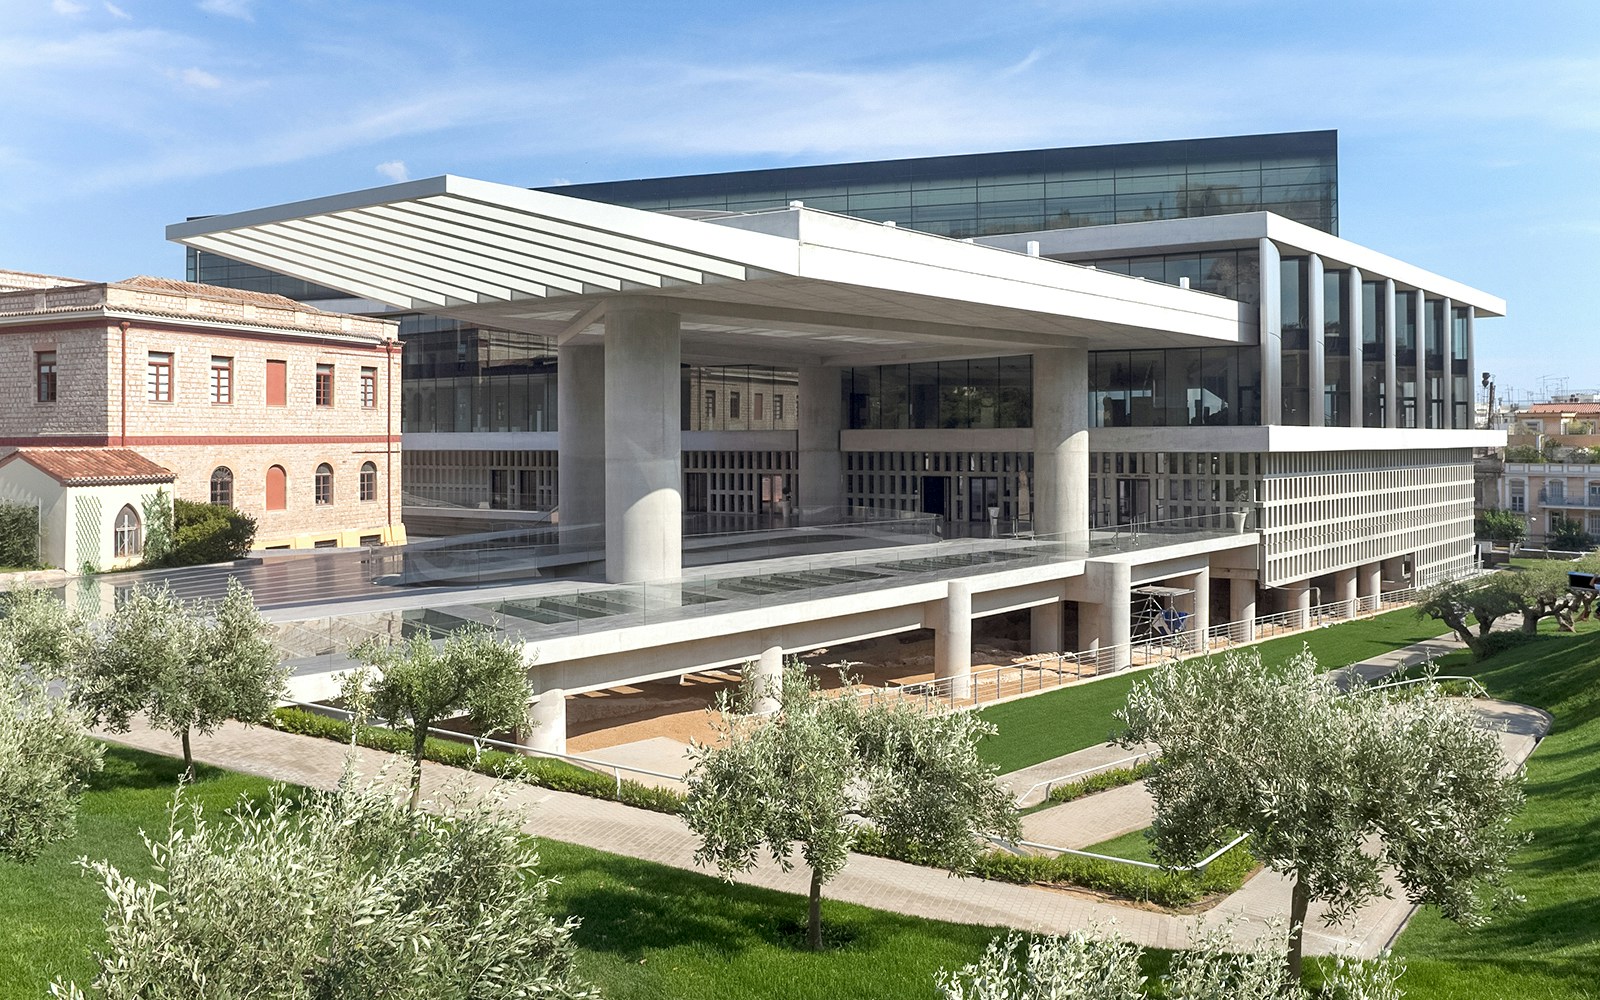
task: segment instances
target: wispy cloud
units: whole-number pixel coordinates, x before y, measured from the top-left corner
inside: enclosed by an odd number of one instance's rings
[[[131,14],[117,5],[108,1],[103,3],[105,11],[116,19],[127,21],[133,19]]]
[[[181,70],[179,76],[182,82],[188,86],[201,89],[219,89],[222,85],[222,81],[216,76],[202,69],[192,67]]]
[[[389,160],[376,165],[376,171],[385,178],[396,183],[409,180],[409,174],[405,162],[401,160]]]
[[[58,14],[66,16],[77,16],[85,12],[87,8],[85,4],[68,0],[51,0],[51,9]]]
[[[247,21],[254,21],[253,0],[201,0],[197,7],[204,11],[215,14]]]

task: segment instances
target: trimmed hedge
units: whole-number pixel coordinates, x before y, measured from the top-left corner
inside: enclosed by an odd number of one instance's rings
[[[40,567],[39,550],[40,528],[38,508],[32,505],[0,502],[0,566],[30,569]]]
[[[159,559],[150,561],[150,565],[169,566],[190,566],[232,561],[247,556],[252,546],[257,526],[255,520],[231,507],[195,502],[179,498],[173,500],[174,530],[169,550]]]
[[[424,759],[493,776],[512,778],[550,789],[619,801],[628,805],[671,814],[682,811],[683,795],[671,789],[659,788],[628,779],[622,780],[620,796],[614,777],[593,772],[554,758],[543,758],[497,750],[485,750],[481,754],[469,743],[429,736],[425,742]],[[350,722],[291,707],[275,709],[272,724],[281,731],[350,743]],[[356,742],[363,747],[410,756],[411,738],[395,730],[373,726],[362,726]]]
[[[1154,761],[1142,761],[1130,767],[1108,769],[1077,780],[1052,787],[1046,800],[1053,803],[1069,802],[1090,794],[1128,785],[1147,778],[1154,768]]]

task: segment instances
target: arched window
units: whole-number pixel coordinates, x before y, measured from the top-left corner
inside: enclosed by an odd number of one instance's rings
[[[212,472],[210,480],[210,503],[219,506],[233,506],[233,474],[228,467],[218,467]]]
[[[317,467],[314,474],[314,501],[316,505],[331,505],[333,501],[333,471],[330,465],[324,463]]]
[[[138,514],[131,505],[125,505],[118,514],[114,524],[114,554],[117,558],[139,556],[142,551],[141,522]]]
[[[287,490],[285,470],[280,466],[275,465],[268,468],[266,476],[265,504],[266,510],[285,510],[287,505]]]
[[[359,500],[364,501],[373,501],[377,499],[377,470],[375,464],[369,461],[362,464],[359,475]]]

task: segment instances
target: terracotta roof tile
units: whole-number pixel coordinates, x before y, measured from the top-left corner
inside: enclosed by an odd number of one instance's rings
[[[1584,413],[1600,413],[1600,403],[1544,403],[1532,405],[1522,412],[1533,414]]]
[[[230,288],[146,275],[138,275],[113,284],[120,286],[129,287],[209,298],[251,303],[308,312],[322,312],[281,295]]]
[[[172,472],[131,450],[110,449],[21,448],[0,461],[1,466],[15,459],[24,460],[65,486],[95,486],[174,482],[176,477]]]

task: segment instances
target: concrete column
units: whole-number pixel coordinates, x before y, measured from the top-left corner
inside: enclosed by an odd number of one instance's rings
[[[1030,610],[1030,651],[1035,654],[1063,652],[1063,602],[1057,601],[1047,604],[1034,606]]]
[[[1454,426],[1454,398],[1452,300],[1447,297],[1442,301],[1442,317],[1440,333],[1442,350],[1443,375],[1440,388],[1442,417],[1440,423],[1440,428],[1450,428]]]
[[[605,350],[602,345],[565,345],[558,348],[557,387],[558,415],[558,489],[559,521],[562,528],[603,525],[605,520],[605,438],[606,434],[605,381]]]
[[[758,658],[747,669],[752,670],[753,697],[752,715],[768,715],[778,710],[782,685],[783,663],[783,648],[778,645],[769,645],[763,649]]]
[[[1102,650],[1101,663],[1109,669],[1126,668],[1131,663],[1130,636],[1132,627],[1131,604],[1131,569],[1129,563],[1090,563],[1101,599],[1093,617],[1096,640],[1095,648]]]
[[[1398,397],[1396,354],[1396,292],[1394,280],[1385,278],[1381,305],[1384,311],[1385,348],[1384,369],[1386,413],[1385,425],[1392,428],[1400,426],[1400,405]]]
[[[1188,630],[1192,635],[1191,648],[1196,651],[1205,651],[1209,646],[1210,610],[1210,593],[1211,573],[1208,567],[1190,577],[1190,586],[1194,589],[1193,609],[1188,622]]]
[[[1236,640],[1242,642],[1254,641],[1255,635],[1255,623],[1257,600],[1257,592],[1256,581],[1237,577],[1230,580],[1230,620],[1236,624],[1234,634]]]
[[[1354,618],[1358,611],[1358,575],[1355,567],[1334,573],[1334,593],[1331,597],[1343,605],[1342,616],[1348,618]]]
[[[804,366],[799,369],[798,452],[798,502],[802,510],[815,508],[844,506],[843,463],[840,447],[840,434],[843,424],[841,369],[818,366]]]
[[[1282,388],[1281,255],[1275,243],[1264,237],[1258,240],[1260,293],[1259,300],[1259,340],[1261,355],[1260,425],[1282,424]]]
[[[1404,556],[1399,556],[1381,560],[1381,579],[1393,581],[1398,588],[1408,585],[1403,573],[1404,569]]]
[[[1357,593],[1365,610],[1376,611],[1381,603],[1382,565],[1380,561],[1361,565],[1357,570]]]
[[[1034,521],[1036,533],[1056,535],[1070,545],[1087,542],[1089,521],[1088,482],[1087,351],[1078,347],[1036,351],[1033,355]]]
[[[1344,314],[1346,322],[1346,339],[1349,346],[1350,388],[1350,402],[1349,427],[1364,427],[1364,398],[1366,388],[1364,384],[1363,299],[1363,282],[1360,270],[1350,266]]]
[[[605,470],[606,580],[614,584],[678,578],[682,568],[682,529],[680,395],[680,334],[677,314],[613,303],[606,314],[605,383]]]
[[[970,585],[961,581],[952,581],[947,586],[947,597],[939,602],[934,626],[935,634],[934,664],[936,680],[948,680],[947,684],[942,686],[952,700],[958,701],[970,697],[971,654],[972,648],[972,606]]]
[[[1475,404],[1479,374],[1476,364],[1475,339],[1475,307],[1468,305],[1465,312],[1465,336],[1467,379],[1467,384],[1470,395],[1467,409],[1469,429],[1477,427]],[[1490,426],[1486,422],[1485,427]]]
[[[1325,425],[1326,366],[1325,361],[1325,291],[1323,262],[1319,255],[1308,253],[1306,275],[1308,346],[1308,426],[1320,427]]]
[[[567,728],[564,690],[552,689],[540,693],[527,710],[527,737],[524,743],[531,748],[548,752],[565,754],[567,750]]]
[[[1311,620],[1312,595],[1310,580],[1286,584],[1282,589],[1285,593],[1286,603],[1285,611],[1294,612],[1296,616],[1291,619],[1291,623],[1295,628],[1303,630],[1310,628]]]

